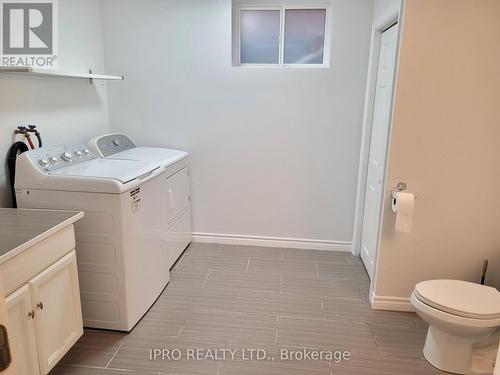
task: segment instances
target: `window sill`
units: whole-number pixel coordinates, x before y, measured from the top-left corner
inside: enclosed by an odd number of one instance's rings
[[[329,69],[331,65],[327,64],[233,64],[232,66],[236,68],[256,68],[260,69],[264,68],[279,69],[277,68],[290,69]]]

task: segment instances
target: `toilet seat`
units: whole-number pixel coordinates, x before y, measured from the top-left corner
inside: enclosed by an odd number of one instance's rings
[[[482,320],[491,320],[500,319],[500,292],[494,288],[482,285],[459,280],[430,280],[419,283],[415,287],[415,296],[423,303],[429,306],[447,313],[466,318]]]

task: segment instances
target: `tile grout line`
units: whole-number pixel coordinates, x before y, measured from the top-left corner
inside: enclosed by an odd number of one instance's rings
[[[249,257],[245,271],[245,273],[248,273],[248,270],[251,259],[251,256],[249,256]]]
[[[372,335],[373,340],[375,344],[375,346],[380,357],[382,355],[382,351],[380,347],[376,337],[373,331],[373,328],[371,324],[368,324],[368,326]]]
[[[278,317],[286,319],[297,320],[306,320],[329,323],[327,322],[334,323],[351,323],[358,327],[361,326],[366,326],[370,328],[371,330],[371,324],[367,322],[338,319],[327,318],[323,317],[319,318],[320,317],[307,317],[296,315],[278,315]],[[409,328],[407,327],[402,327],[405,328]],[[375,338],[374,334],[373,337]]]
[[[177,269],[181,264],[185,257],[185,253],[183,253],[180,259],[176,265],[175,265],[174,269]]]
[[[279,319],[279,315],[276,315],[275,330],[275,343],[279,342],[278,341],[278,327]]]
[[[204,288],[206,284],[211,273],[212,269],[210,268],[204,281],[202,285],[202,288]]]
[[[179,331],[178,331],[176,336],[172,336],[174,337],[178,337],[176,338],[180,337],[180,335],[184,327],[185,323],[185,322],[179,327]]]
[[[122,347],[125,341],[124,339],[120,344],[119,346],[111,358],[108,362],[106,366],[106,368],[110,368],[109,367],[111,363],[118,353],[119,351]]]
[[[275,325],[276,323],[275,334],[275,343],[278,343],[278,327],[279,319],[279,315],[280,314],[276,315],[276,320]]]
[[[69,364],[64,364],[67,366],[79,368],[88,369],[92,369],[105,370],[109,369],[114,371],[118,371],[126,373],[131,373],[133,370],[117,368],[110,368],[98,366],[85,365],[81,365],[68,363]]]
[[[237,314],[240,313],[238,310],[239,303],[244,292],[243,290],[238,290],[238,292],[236,296],[235,302],[234,304],[233,315],[235,318]]]

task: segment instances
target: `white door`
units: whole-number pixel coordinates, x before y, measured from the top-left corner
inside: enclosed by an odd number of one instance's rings
[[[42,375],[47,374],[83,334],[83,330],[76,258],[75,251],[73,251],[31,280],[29,284],[32,304],[35,311],[35,328],[39,362]]]
[[[24,286],[12,293],[6,298],[7,310],[9,322],[9,339],[13,363],[15,364],[16,369],[19,374],[34,375],[39,375],[39,370],[38,357],[35,337],[34,320],[35,314],[33,309],[28,284]]]
[[[393,85],[396,61],[398,25],[395,24],[382,33],[380,49],[374,104],[370,149],[364,212],[361,245],[361,257],[371,279],[374,271],[378,240],[381,203],[383,196],[383,182],[392,107],[392,99]]]

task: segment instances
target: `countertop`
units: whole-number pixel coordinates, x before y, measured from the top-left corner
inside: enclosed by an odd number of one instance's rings
[[[0,265],[25,250],[29,248],[83,217],[83,212],[71,211],[44,210],[32,209],[20,209],[0,208]]]

